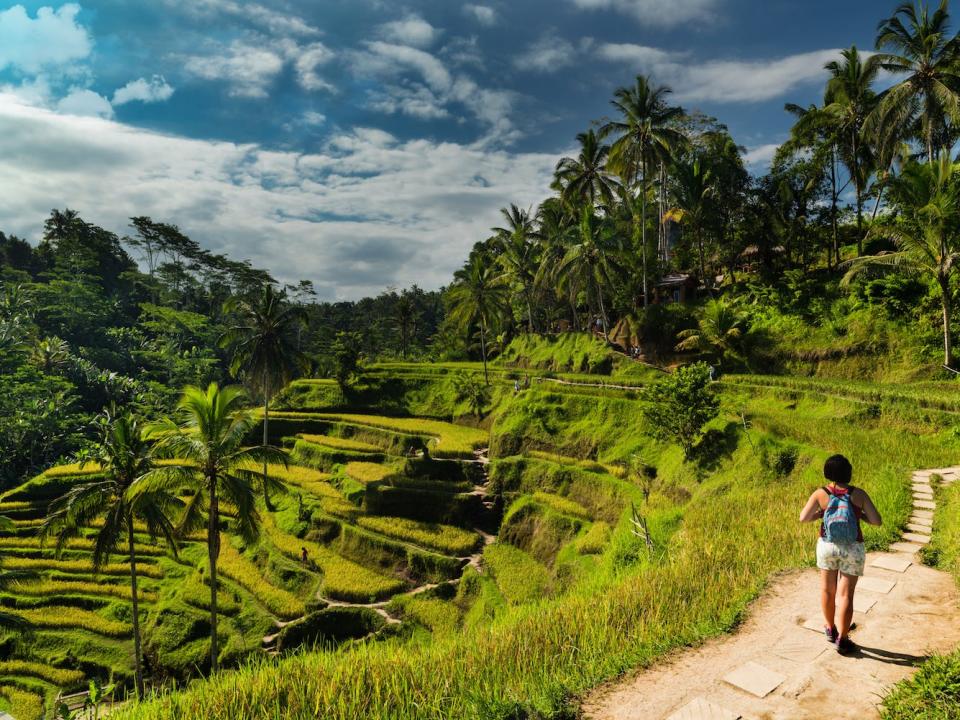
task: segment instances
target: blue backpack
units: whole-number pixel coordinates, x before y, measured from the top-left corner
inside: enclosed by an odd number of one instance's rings
[[[827,490],[830,497],[827,507],[823,515],[823,524],[824,538],[827,542],[836,543],[848,543],[857,542],[859,535],[859,524],[852,500],[852,493],[848,491],[841,494],[835,494]]]

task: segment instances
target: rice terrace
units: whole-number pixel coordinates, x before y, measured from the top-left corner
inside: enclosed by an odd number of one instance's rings
[[[960,385],[955,312],[960,295],[960,11],[947,1],[763,3],[752,0],[484,0],[478,3],[284,2],[84,3],[0,6],[0,214],[0,720],[312,720],[671,720],[825,718],[960,719]]]

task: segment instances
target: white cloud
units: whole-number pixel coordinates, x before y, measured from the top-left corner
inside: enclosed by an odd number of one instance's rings
[[[573,64],[576,58],[577,52],[574,46],[568,41],[558,36],[554,33],[547,33],[542,36],[514,59],[515,66],[523,70],[545,73],[551,73]]]
[[[476,4],[466,4],[463,8],[464,13],[474,19],[483,26],[489,27],[495,25],[498,19],[497,13],[495,9],[489,6]]]
[[[379,26],[379,34],[388,41],[419,48],[426,48],[433,44],[439,32],[428,22],[418,15],[410,14],[400,20],[388,22]]]
[[[314,126],[318,126],[324,124],[326,121],[326,116],[320,112],[312,111],[308,111],[302,114],[302,122],[307,125]]]
[[[306,47],[295,51],[296,57],[294,63],[299,83],[305,90],[333,90],[334,86],[322,78],[317,72],[317,68],[328,63],[334,57],[334,53],[320,42],[314,42]]]
[[[75,88],[57,103],[56,108],[58,112],[70,115],[106,118],[112,118],[114,113],[112,105],[108,99],[89,89]]]
[[[112,105],[117,106],[133,101],[138,101],[146,103],[161,102],[168,100],[174,94],[174,88],[168,84],[163,76],[155,75],[150,79],[140,78],[130,82],[115,91],[112,100]]]
[[[218,14],[229,15],[246,20],[255,25],[258,31],[265,31],[277,36],[285,37],[292,35],[307,37],[319,35],[320,31],[297,16],[279,12],[256,3],[246,2],[238,2],[234,0],[191,0],[187,2],[180,0],[163,0],[166,5],[177,11],[205,18]]]
[[[0,187],[16,189],[15,199],[3,216],[3,230],[37,240],[50,207],[75,207],[85,219],[123,234],[130,216],[140,213],[175,223],[209,249],[268,268],[282,281],[312,279],[324,297],[350,298],[416,282],[430,289],[447,283],[475,241],[486,237],[501,207],[512,201],[524,206],[540,201],[548,192],[557,155],[507,152],[477,146],[419,140],[404,142],[378,129],[360,129],[335,135],[320,151],[309,154],[267,151],[257,145],[195,140],[149,132],[98,118],[66,116],[29,106],[11,95],[0,96]]]
[[[663,27],[670,27],[693,20],[706,20],[712,17],[717,0],[567,0],[582,10],[612,10],[632,17],[644,25]]]
[[[418,73],[430,88],[440,91],[448,89],[452,82],[451,75],[442,62],[430,53],[411,47],[378,41],[365,43],[366,52],[354,53],[352,66],[354,71],[364,74],[380,76],[395,76],[407,70],[412,70]]]
[[[186,58],[183,66],[185,71],[197,77],[207,80],[219,80],[228,82],[231,87],[230,93],[234,96],[256,98],[266,97],[270,85],[284,67],[284,58],[275,50],[268,47],[249,45],[240,41],[234,41],[228,48],[220,48],[218,54],[190,56]]]
[[[838,56],[839,51],[834,49],[821,50],[774,59],[752,60],[720,60],[692,61],[688,53],[674,53],[651,47],[629,44],[602,44],[595,49],[597,56],[608,61],[627,64],[636,71],[650,73],[656,81],[670,85],[679,101],[710,101],[720,103],[744,103],[764,101],[787,95],[800,85],[821,81],[826,77],[825,64]]]
[[[780,146],[777,142],[772,144],[765,144],[749,148],[743,157],[744,163],[749,169],[757,171],[764,171],[769,168],[776,153]]]
[[[33,74],[54,66],[62,66],[87,57],[91,51],[93,43],[85,28],[79,25],[76,20],[81,7],[73,3],[63,4],[56,12],[50,7],[41,7],[32,19],[21,4],[0,12],[0,70],[10,67],[25,73]]]

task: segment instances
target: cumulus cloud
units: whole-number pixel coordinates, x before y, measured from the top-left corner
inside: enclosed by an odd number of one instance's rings
[[[146,103],[162,102],[167,100],[174,94],[174,88],[168,84],[163,76],[155,75],[148,80],[143,77],[130,82],[115,91],[112,100],[112,105],[117,106],[134,101]]]
[[[539,201],[549,190],[556,154],[510,153],[478,146],[420,140],[404,141],[375,128],[336,133],[317,153],[268,151],[258,145],[195,140],[149,132],[99,118],[68,116],[33,107],[10,95],[0,95],[0,187],[18,187],[17,201],[3,217],[4,230],[37,240],[50,207],[76,207],[85,219],[122,233],[133,213],[174,222],[209,249],[268,268],[283,282],[311,278],[324,298],[353,298],[416,282],[431,289],[447,283],[475,241],[486,236],[501,207],[512,201],[525,206]]]
[[[55,11],[50,7],[41,7],[32,19],[21,4],[0,12],[0,71],[9,67],[24,73],[34,74],[55,66],[63,66],[87,57],[91,51],[93,43],[86,29],[76,22],[81,6],[68,2]]]
[[[554,33],[547,33],[541,37],[514,59],[514,65],[523,70],[545,73],[555,72],[574,63],[577,53],[576,48],[568,41],[558,36]]]
[[[498,19],[496,10],[492,7],[484,5],[474,4],[467,4],[463,6],[463,13],[475,20],[481,25],[489,27],[495,25]]]
[[[219,14],[231,16],[247,21],[259,31],[285,37],[292,35],[306,37],[319,35],[320,31],[295,15],[283,13],[255,3],[232,0],[191,0],[187,3],[180,0],[163,0],[165,5],[174,10],[195,16],[208,17]]]
[[[91,90],[82,88],[74,88],[56,104],[57,111],[64,114],[80,116],[87,116],[105,118],[112,118],[114,113],[112,105],[108,99]]]
[[[823,80],[826,74],[823,65],[838,56],[839,51],[834,49],[821,50],[773,59],[753,60],[710,60],[691,63],[689,53],[665,51],[657,48],[632,44],[600,44],[595,51],[597,56],[607,61],[626,64],[637,71],[650,73],[672,87],[678,100],[689,101],[708,101],[723,103],[765,101],[786,95],[799,86]]]
[[[781,144],[774,143],[772,144],[765,144],[749,148],[743,157],[745,165],[752,171],[766,171],[772,162],[775,155]]]
[[[711,18],[717,4],[717,0],[567,0],[582,10],[612,10],[632,17],[643,24],[651,26],[670,27],[693,20],[706,20]]]
[[[330,62],[335,54],[321,42],[315,42],[302,49],[298,48],[293,52],[296,56],[294,63],[299,83],[304,89],[312,91],[317,90],[334,90],[334,86],[327,81],[318,74],[317,68]]]
[[[382,37],[389,41],[420,48],[426,48],[432,45],[438,34],[438,30],[420,16],[415,14],[410,14],[402,19],[385,23],[379,26],[379,32]]]
[[[269,87],[284,67],[284,58],[274,49],[267,47],[250,45],[236,39],[227,47],[214,54],[206,55],[194,55],[186,58],[183,67],[186,72],[202,79],[226,81],[230,86],[230,94],[238,97],[261,98],[267,96]]]

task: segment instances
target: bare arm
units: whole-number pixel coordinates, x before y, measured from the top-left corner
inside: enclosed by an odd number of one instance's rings
[[[882,519],[878,511],[867,493],[861,490],[863,519],[870,525],[878,526],[882,525]]]
[[[822,517],[821,491],[817,490],[811,495],[801,513],[799,519],[801,523],[813,522]]]

